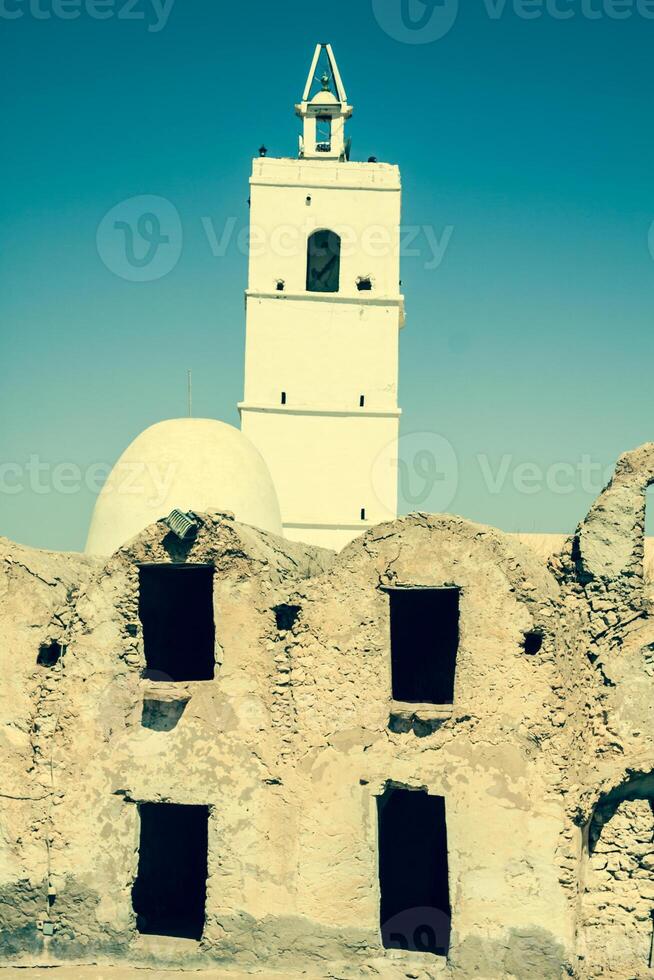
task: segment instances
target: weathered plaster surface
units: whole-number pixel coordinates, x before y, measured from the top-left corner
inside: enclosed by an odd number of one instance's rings
[[[0,539],[0,663],[2,668],[0,691],[0,950],[6,957],[39,948],[34,923],[44,915],[47,901],[43,886],[47,871],[47,815],[54,801],[50,751],[52,733],[58,724],[59,704],[53,674],[37,665],[40,648],[64,639],[76,599],[94,574],[95,563],[78,555],[66,555],[37,551]]]

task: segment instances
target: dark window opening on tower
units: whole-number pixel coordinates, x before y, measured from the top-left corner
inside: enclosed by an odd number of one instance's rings
[[[362,395],[360,397],[360,407],[365,407],[365,397],[366,396]]]
[[[372,280],[368,277],[361,277],[356,280],[357,289],[360,291],[372,291]]]
[[[313,233],[308,240],[307,278],[306,291],[331,293],[339,291],[340,283],[341,238],[335,233],[328,230],[321,230]]]
[[[282,392],[281,395],[281,404],[286,406],[287,402],[287,396],[286,392]]]
[[[285,281],[282,279],[278,279],[276,282],[276,290],[281,292],[285,290]]]
[[[309,194],[306,198],[306,204],[307,206],[311,206],[312,204],[312,196],[310,195]]]
[[[430,796],[425,792],[390,787],[378,801],[378,824],[381,934],[384,947],[446,956],[449,949],[451,922],[451,911],[449,893],[448,852],[445,801],[443,797]]]
[[[37,664],[42,667],[51,668],[55,667],[59,662],[62,656],[63,650],[60,643],[55,641],[41,645],[39,651],[37,658]]]
[[[144,648],[146,663],[145,677],[157,681],[170,682],[211,680],[214,676],[215,660],[215,631],[213,605],[213,566],[189,565],[144,565],[139,568],[140,579],[139,614],[143,628]]]
[[[332,120],[331,116],[318,116],[316,120],[316,148],[318,152],[331,152],[332,132]]]
[[[139,806],[140,824],[140,840],[138,874],[132,890],[133,907],[137,917],[137,928],[140,933],[200,940],[204,931],[208,861],[208,806],[144,803]]]
[[[361,510],[361,520],[364,521],[366,520],[366,510],[367,509],[363,508]]]
[[[417,589],[395,589],[389,591],[392,682],[392,694],[395,701],[444,705],[453,703],[456,663],[459,641],[459,616],[460,592],[459,588]]]

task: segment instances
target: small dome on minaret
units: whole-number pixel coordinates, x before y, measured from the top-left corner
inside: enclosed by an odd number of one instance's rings
[[[338,100],[334,94],[328,89],[319,92],[314,96],[310,104],[313,105],[327,105],[338,106],[339,104]]]

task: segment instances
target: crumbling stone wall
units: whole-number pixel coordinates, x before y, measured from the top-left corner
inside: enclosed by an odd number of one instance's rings
[[[581,620],[580,641],[585,643],[587,660],[601,684],[597,701],[600,713],[594,733],[594,756],[586,774],[578,819],[586,828],[587,842],[582,855],[580,925],[581,976],[649,977],[651,911],[654,907],[654,870],[648,866],[645,837],[651,813],[648,800],[654,799],[654,730],[651,719],[654,702],[654,627],[651,586],[644,571],[645,491],[654,481],[654,443],[625,454],[618,462],[614,476],[560,556],[549,563],[562,584],[567,606],[576,608]]]
[[[609,645],[620,645],[625,629],[649,612],[644,574],[646,498],[646,489],[654,483],[654,442],[622,455],[618,462],[612,480],[596,501],[561,556],[560,565],[563,579],[583,595],[588,606],[589,618],[593,639]]]
[[[366,940],[371,950],[378,944],[379,890],[376,871],[376,800],[389,782],[446,797],[454,928],[449,966],[453,975],[556,977],[574,957],[574,912],[582,835],[567,814],[566,795],[578,793],[579,770],[567,760],[577,758],[587,729],[587,711],[593,680],[561,607],[557,583],[533,555],[499,533],[450,517],[414,515],[374,530],[340,554],[328,575],[308,583],[293,599],[302,609],[290,648],[292,666],[290,692],[302,754],[301,768],[312,785],[302,812],[300,884],[304,909],[317,922],[340,921]],[[440,587],[448,584],[461,587],[461,633],[454,704],[448,715],[426,705],[416,709],[409,726],[392,724],[398,716],[411,720],[410,709],[390,702],[388,587]],[[525,633],[541,629],[545,642],[536,657],[524,653]]]
[[[94,562],[79,555],[66,555],[32,550],[0,538],[0,664],[2,676],[0,694],[0,948],[5,957],[37,950],[36,922],[46,914],[48,849],[47,815],[59,800],[53,791],[49,741],[59,713],[54,693],[59,666],[38,655],[56,643],[63,643],[76,595],[86,586],[96,567]]]
[[[645,969],[646,911],[652,886],[650,801],[654,796],[654,640],[650,589],[643,572],[644,490],[654,474],[654,444],[623,457],[612,482],[568,544],[548,564],[514,538],[454,517],[417,514],[373,529],[336,556],[241,526],[227,515],[203,514],[197,539],[183,545],[160,521],[103,564],[1,544],[0,623],[6,642],[0,664],[18,658],[0,691],[0,955],[9,962],[120,961],[191,968],[222,963],[248,970],[300,970],[315,976],[541,978],[639,977]],[[448,959],[381,948],[376,801],[391,784],[446,797],[453,938]],[[138,861],[139,802],[201,803],[210,807],[206,927],[201,943],[158,943],[138,934],[130,896]],[[213,564],[216,679],[163,685],[143,678],[144,650],[138,603],[140,563]],[[453,706],[399,704],[392,701],[388,589],[455,586],[461,590],[461,632]],[[56,640],[65,652],[57,663],[37,666],[38,649]],[[544,641],[534,653],[525,649],[525,635],[537,631]],[[38,928],[44,917],[53,924],[50,939]]]
[[[648,976],[652,941],[654,898],[654,816],[651,799],[617,802],[608,798],[596,808],[590,828],[589,853],[582,909],[580,953],[588,976],[601,976],[610,971],[620,977]]]
[[[276,609],[299,579],[324,571],[332,553],[283,542],[261,532],[237,525],[227,515],[206,515],[195,542],[182,546],[162,522],[148,530],[106,563],[75,601],[66,636],[66,655],[53,693],[58,721],[49,749],[53,759],[53,787],[59,804],[47,814],[53,896],[51,915],[55,934],[44,943],[33,921],[34,943],[51,957],[86,959],[92,957],[152,959],[147,942],[139,944],[130,897],[138,862],[139,801],[209,804],[211,808],[207,918],[203,948],[162,951],[163,961],[187,965],[212,962],[211,951],[246,962],[266,959],[266,946],[245,948],[241,938],[272,909],[285,908],[294,878],[293,812],[287,812],[278,769],[286,732],[274,724],[274,693],[278,669],[271,654],[278,636]],[[142,630],[138,612],[139,564],[181,562],[215,565],[214,596],[217,671],[215,681],[162,684],[142,679],[145,666]],[[153,701],[177,715],[177,725],[153,725]],[[228,919],[240,921],[228,930]]]

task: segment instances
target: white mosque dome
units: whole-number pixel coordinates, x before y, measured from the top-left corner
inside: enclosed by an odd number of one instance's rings
[[[276,491],[266,463],[254,445],[238,429],[217,420],[184,418],[161,422],[149,428],[136,438],[115,465],[96,503],[86,547],[87,554],[109,556],[141,531],[175,509],[203,512],[219,510],[233,512],[241,522],[282,536],[281,516]]]

